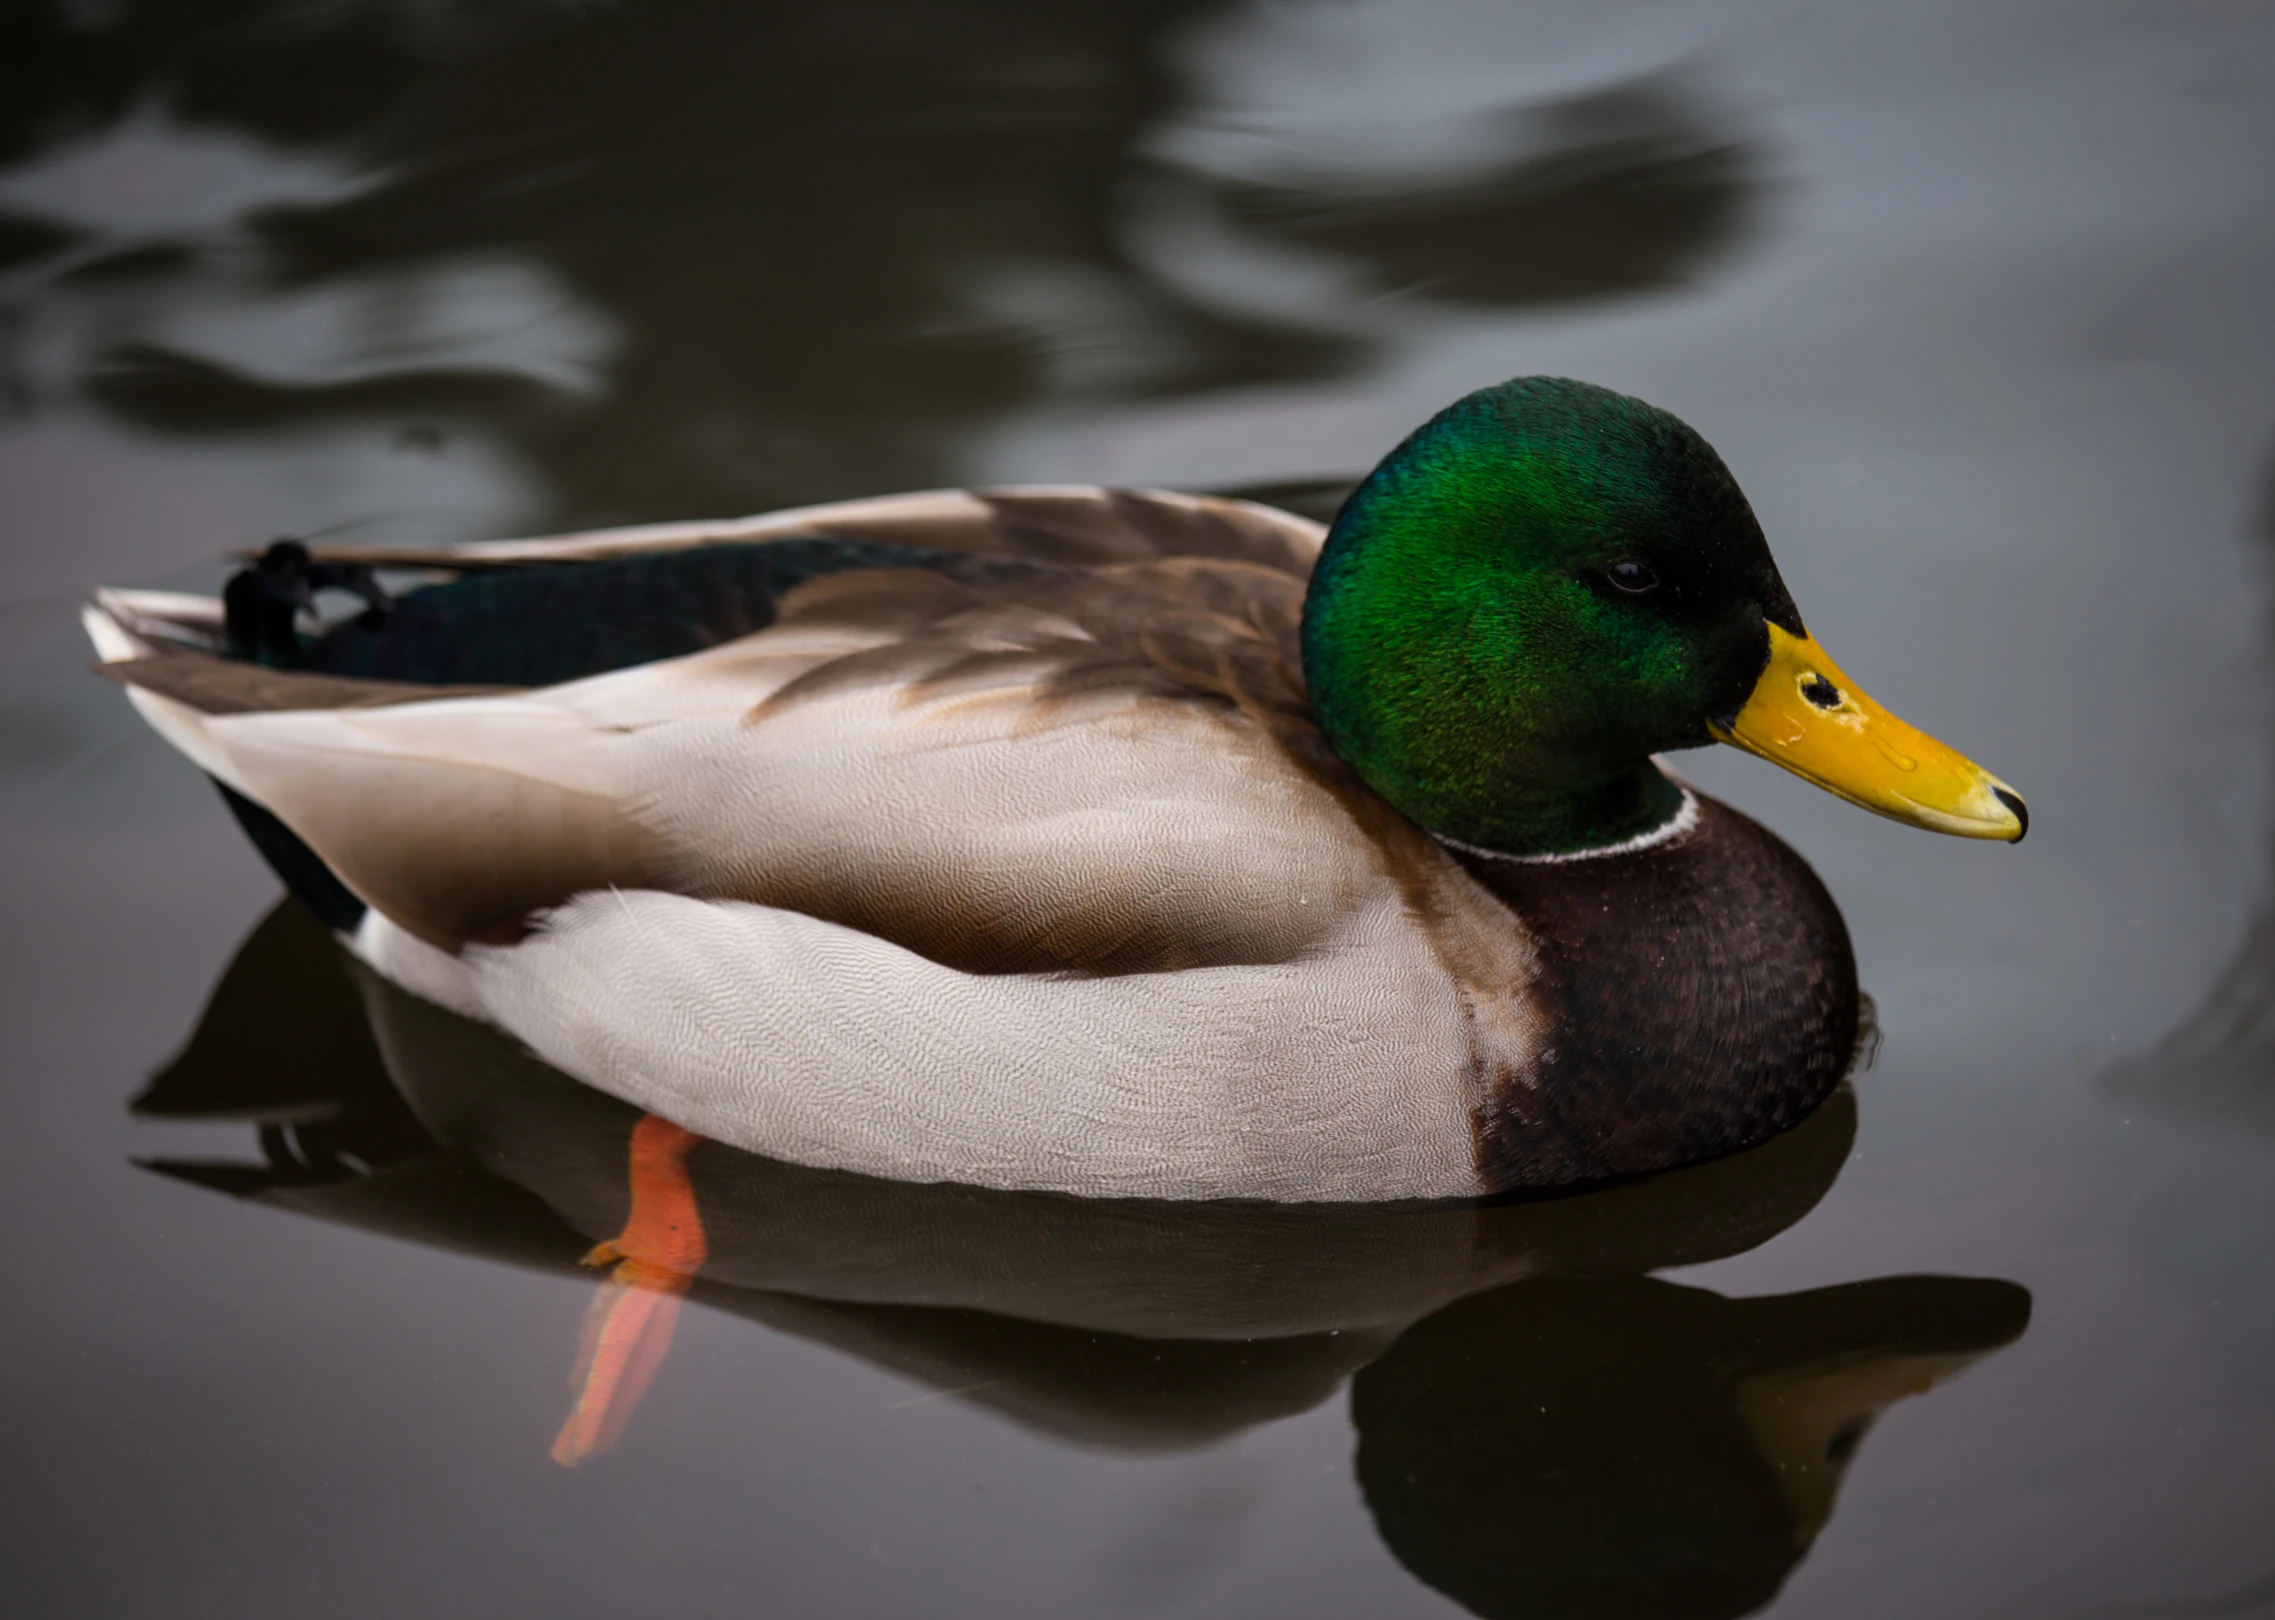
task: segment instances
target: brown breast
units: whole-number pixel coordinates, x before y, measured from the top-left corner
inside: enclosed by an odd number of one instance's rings
[[[1531,1072],[1481,1075],[1475,1125],[1480,1182],[1488,1192],[1587,1181],[1656,1170],[1737,1151],[1798,1124],[1830,1094],[1850,1067],[1858,1030],[1859,996],[1853,952],[1843,920],[1824,886],[1802,858],[1755,821],[1702,795],[1697,828],[1653,849],[1570,862],[1529,861],[1455,849],[1463,866],[1516,912],[1537,943],[1536,1001],[1544,1043]]]

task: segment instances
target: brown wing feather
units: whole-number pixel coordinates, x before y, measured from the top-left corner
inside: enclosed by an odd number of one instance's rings
[[[820,663],[773,693],[747,717],[753,726],[863,687],[891,687],[912,703],[1000,693],[1023,705],[1022,729],[1034,732],[1143,709],[1206,716],[1224,727],[1224,751],[1254,757],[1258,771],[1286,781],[1290,768],[1316,792],[1316,814],[1358,831],[1321,839],[1322,858],[1351,860],[1393,880],[1449,967],[1475,988],[1485,1021],[1519,1020],[1529,958],[1504,909],[1446,857],[1441,847],[1372,792],[1327,745],[1307,707],[1298,646],[1302,584],[1285,572],[1256,563],[1189,557],[1005,576],[984,584],[900,571],[814,580],[784,598],[781,630],[893,625],[898,639]],[[689,878],[690,890],[788,907],[867,931],[966,971],[1148,972],[1211,964],[1282,960],[1301,952],[1320,911],[1228,906],[1207,871],[1033,907],[968,874],[927,870],[921,884],[884,881],[867,865],[727,861]],[[1319,873],[1323,895],[1337,887],[1334,872]],[[1258,806],[1274,801],[1259,782]],[[1128,851],[1134,869],[1148,852]]]

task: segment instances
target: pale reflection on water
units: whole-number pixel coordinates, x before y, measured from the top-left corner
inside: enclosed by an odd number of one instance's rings
[[[619,6],[32,2],[0,30],[0,882],[9,928],[6,1217],[27,1274],[11,1316],[9,1547],[15,1612],[1354,1613],[2186,1614],[2265,1607],[2275,1428],[2275,1181],[2268,1176],[2265,447],[2275,412],[2275,22],[2250,6],[1488,4],[1463,0]],[[579,1257],[625,1228],[632,1116],[411,1005],[372,1009],[289,922],[211,793],[88,678],[70,612],[95,581],[213,583],[220,554],[289,531],[407,542],[722,512],[972,479],[1094,479],[1270,489],[1313,508],[1445,399],[1525,370],[1585,375],[1677,409],[1732,461],[1815,628],[1876,693],[2025,786],[2038,820],[2021,850],[1964,850],[1889,828],[1732,758],[1683,762],[1807,853],[1847,914],[1887,1043],[1853,1097],[1762,1154],[1577,1201],[1317,1219],[1102,1208],[823,1179],[697,1146],[686,1160],[707,1247],[644,1398],[582,1382],[623,1437],[570,1472],[548,1460],[595,1275]],[[248,936],[286,961],[198,1011]]]

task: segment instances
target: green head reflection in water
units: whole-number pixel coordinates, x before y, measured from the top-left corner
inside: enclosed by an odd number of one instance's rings
[[[1464,1300],[1416,1326],[1354,1381],[1360,1483],[1384,1539],[1412,1573],[1490,1620],[1727,1620],[1767,1605],[1829,1519],[1840,1480],[1871,1425],[1895,1401],[1923,1393],[2025,1330],[2031,1301],[2020,1286],[1991,1280],[1901,1276],[1771,1298],[1732,1299],[1647,1278],[1544,1279]]]

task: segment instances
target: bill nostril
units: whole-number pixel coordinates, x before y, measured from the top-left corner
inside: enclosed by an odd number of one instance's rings
[[[1820,709],[1829,710],[1839,707],[1844,699],[1840,689],[1822,676],[1813,674],[1804,678],[1801,684],[1801,692],[1805,699]]]

